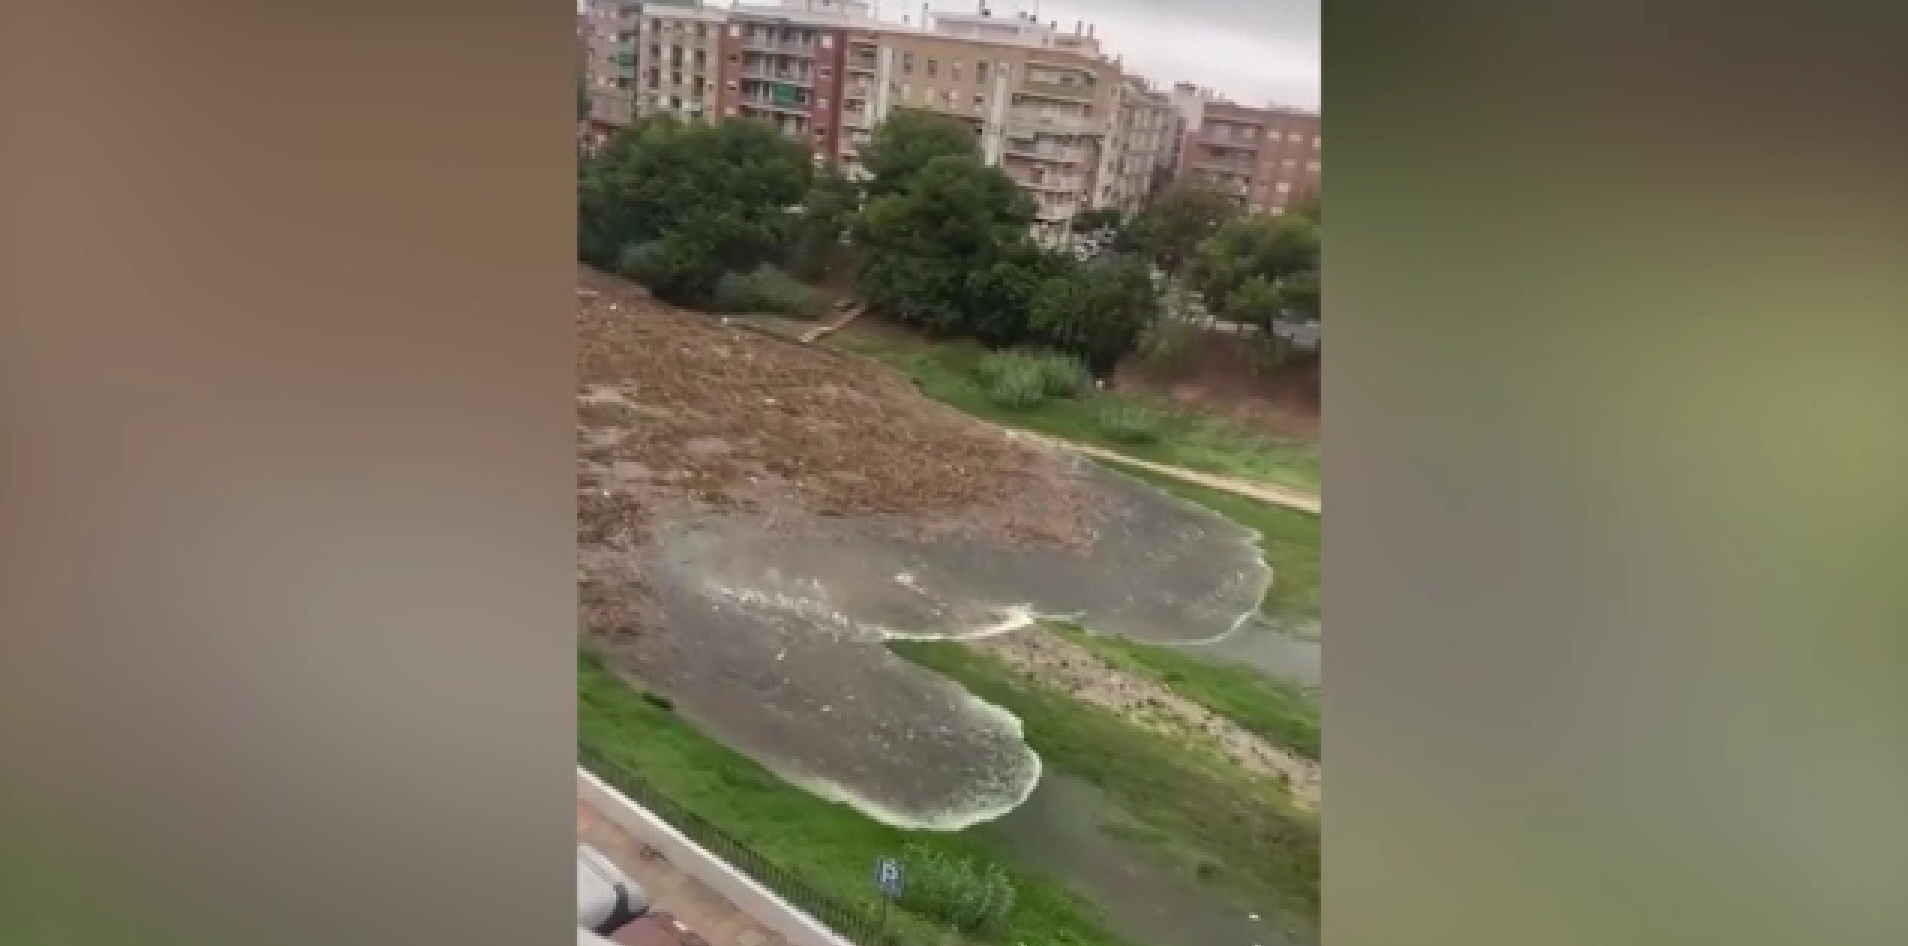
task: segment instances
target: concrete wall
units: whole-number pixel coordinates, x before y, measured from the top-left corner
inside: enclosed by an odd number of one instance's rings
[[[728,899],[738,909],[784,937],[791,946],[855,946],[724,861],[711,854],[657,816],[633,802],[579,766],[577,773],[578,796],[606,819],[657,850],[674,865]]]

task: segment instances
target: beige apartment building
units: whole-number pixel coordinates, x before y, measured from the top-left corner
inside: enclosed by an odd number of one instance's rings
[[[638,116],[668,113],[686,120],[753,118],[769,121],[854,177],[865,173],[859,158],[879,122],[905,108],[958,118],[972,128],[984,161],[999,166],[1033,198],[1040,237],[1062,243],[1078,213],[1103,206],[1137,213],[1166,171],[1218,174],[1246,200],[1263,189],[1258,205],[1271,206],[1271,194],[1292,195],[1316,180],[1316,157],[1270,147],[1270,140],[1254,137],[1249,156],[1235,146],[1234,127],[1252,126],[1251,135],[1271,134],[1272,121],[1230,114],[1254,112],[1208,96],[1189,109],[1181,87],[1168,96],[1103,52],[1091,26],[1077,21],[1071,29],[1025,16],[922,12],[921,23],[875,21],[868,0],[786,0],[780,5],[702,6],[690,0],[642,4],[593,1],[586,45],[598,126],[609,130]]]
[[[722,67],[722,36],[729,15],[722,8],[646,3],[641,5],[641,30],[638,39],[636,106],[639,117],[668,114],[685,121],[716,121],[718,97],[724,75]]]

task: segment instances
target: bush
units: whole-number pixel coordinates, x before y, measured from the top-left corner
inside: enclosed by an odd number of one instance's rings
[[[768,312],[796,318],[811,319],[819,317],[827,306],[820,293],[771,265],[764,264],[747,273],[726,273],[718,280],[713,295],[713,305],[721,312]]]
[[[1097,426],[1104,435],[1117,442],[1129,444],[1151,443],[1158,439],[1164,417],[1159,411],[1138,405],[1128,404],[1111,404],[1101,409],[1096,418]]]
[[[965,858],[911,842],[904,850],[906,880],[899,902],[902,907],[921,916],[937,920],[973,937],[994,941],[1003,940],[1009,930],[1009,921],[1015,898],[1015,889],[1003,870],[994,865],[979,866]]]
[[[1092,388],[1092,376],[1080,359],[1069,355],[1054,353],[1044,353],[1033,356],[1042,378],[1044,393],[1050,397],[1073,398]]]
[[[1011,410],[1029,410],[1040,405],[1046,398],[1045,374],[1038,363],[1025,357],[996,359],[989,355],[977,368],[989,400],[997,406]]]
[[[1078,358],[1056,352],[1002,351],[984,355],[975,368],[976,375],[983,384],[991,387],[1010,375],[1027,375],[1039,378],[1040,391],[1044,397],[1064,398],[1075,397],[1092,387],[1092,375]]]

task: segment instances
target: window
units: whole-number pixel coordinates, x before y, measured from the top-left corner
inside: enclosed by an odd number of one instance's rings
[[[650,31],[659,33],[662,29],[662,24],[660,18],[652,18],[650,21]]]
[[[737,81],[732,79],[726,82],[725,85],[727,89],[733,91],[738,88]],[[733,114],[733,110],[730,110],[730,114]]]
[[[902,59],[902,70],[904,74],[912,74],[913,66],[913,53],[904,51]]]
[[[725,116],[730,117],[735,117],[737,114],[737,109],[734,107],[729,107],[725,109]]]
[[[820,44],[822,49],[831,49],[833,45],[833,33],[824,33],[821,37]]]
[[[819,71],[820,77],[823,79],[829,79],[832,75],[832,68],[827,66],[822,66]]]
[[[1311,140],[1311,146],[1314,151],[1320,150],[1322,138],[1318,136],[1314,136]]]
[[[616,79],[616,85],[618,89],[628,89],[630,86],[630,78],[626,76],[621,76]]]
[[[937,77],[938,71],[938,60],[933,57],[926,58],[925,73],[927,77],[932,78]]]
[[[1278,194],[1283,195],[1287,194],[1291,190],[1292,184],[1288,181],[1280,181],[1275,184],[1275,189]]]
[[[701,76],[696,76],[693,82],[693,95],[696,97],[701,97],[705,89],[705,81]]]
[[[729,26],[729,36],[733,38],[739,38],[742,34],[742,28],[740,24],[732,23]],[[728,114],[733,115],[735,110],[731,109]]]
[[[706,68],[706,52],[699,49],[694,51],[693,56],[693,65],[696,70],[701,70]]]
[[[661,47],[657,44],[652,44],[650,47],[650,58],[656,60],[661,60]]]
[[[975,78],[977,83],[983,84],[987,82],[988,78],[989,63],[986,61],[977,61],[975,69]]]
[[[649,72],[648,79],[648,84],[651,89],[657,88],[660,84],[660,70],[652,68]]]
[[[707,24],[698,22],[695,27],[695,35],[698,40],[706,39],[707,35]]]
[[[962,67],[962,61],[957,59],[952,61],[950,65],[950,77],[955,81],[959,81],[961,77]]]
[[[973,102],[974,108],[978,111],[984,110],[986,106],[986,94],[976,93],[973,96]]]
[[[682,99],[678,96],[671,96],[669,100],[671,110],[680,111],[682,107]]]
[[[829,105],[829,99],[824,96],[817,99],[817,107],[820,109],[827,109]]]
[[[1309,175],[1316,176],[1320,173],[1321,165],[1318,160],[1307,161],[1306,170]]]
[[[682,72],[674,71],[671,74],[671,86],[680,86],[683,82]]]
[[[1252,140],[1256,140],[1258,129],[1255,127],[1249,126],[1245,128],[1245,139],[1249,141]]]
[[[903,102],[909,101],[912,96],[911,86],[905,83],[900,86],[900,95]]]

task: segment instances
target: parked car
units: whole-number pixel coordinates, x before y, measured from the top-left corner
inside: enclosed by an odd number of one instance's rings
[[[578,924],[580,928],[606,937],[648,913],[650,905],[646,893],[598,851],[586,844],[579,844],[577,851],[577,872]]]

